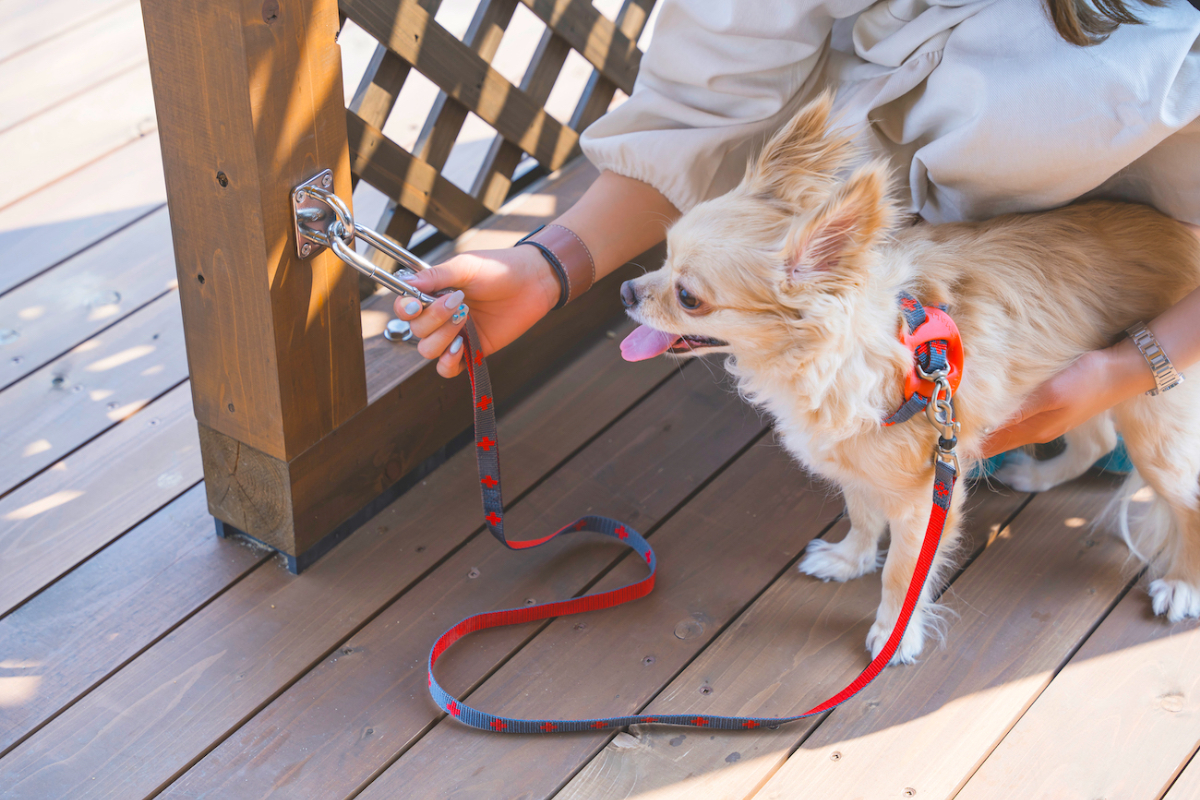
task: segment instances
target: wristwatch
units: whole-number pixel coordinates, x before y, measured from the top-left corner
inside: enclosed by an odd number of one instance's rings
[[[1154,376],[1156,387],[1145,394],[1155,396],[1172,388],[1183,382],[1184,376],[1175,369],[1158,342],[1152,331],[1141,321],[1127,329],[1127,333],[1138,348],[1147,362]]]

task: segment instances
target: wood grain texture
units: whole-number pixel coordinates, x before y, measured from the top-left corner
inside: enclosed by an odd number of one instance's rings
[[[0,133],[145,62],[146,58],[140,11],[137,3],[129,3],[65,32],[52,40],[0,63]]]
[[[177,294],[169,292],[0,393],[0,451],[8,455],[0,461],[0,496],[84,443],[139,411],[142,407],[187,378],[182,325]]]
[[[435,167],[416,158],[352,112],[347,111],[347,129],[351,150],[351,166],[355,174],[392,198],[402,207],[429,222],[448,236],[457,236],[487,217],[490,211],[468,194],[443,177]]]
[[[0,388],[6,387],[32,373],[76,345],[117,322],[138,308],[171,290],[175,285],[175,272],[167,239],[169,220],[164,209],[106,239],[64,263],[0,297],[0,320],[19,337],[3,347],[4,360],[0,362]]]
[[[441,172],[445,166],[469,113],[467,108],[443,92],[439,92],[413,147],[413,155]],[[489,64],[493,59],[516,7],[516,0],[486,0],[478,5],[463,39],[464,44]],[[418,226],[419,215],[403,205],[397,206],[393,202],[381,217],[380,226],[389,236],[402,242],[408,242]],[[376,252],[376,260],[394,271],[394,262],[382,253]]]
[[[0,614],[4,614],[187,489],[201,478],[199,450],[188,390],[183,385],[146,407],[126,421],[0,500]]]
[[[197,755],[233,732],[284,688],[323,659],[354,630],[481,527],[476,501],[462,502],[463,489],[477,482],[473,453],[461,452],[296,579],[274,561],[264,564],[0,760],[0,782],[13,798],[139,797],[154,791],[187,767]],[[644,394],[648,374],[651,386],[671,372],[670,364],[627,365],[619,360],[614,343],[606,342],[563,370],[499,420],[506,448],[505,483],[513,501]]]
[[[7,695],[9,702],[0,707],[0,755],[198,609],[267,557],[264,553],[214,536],[202,489],[197,485],[72,571],[62,579],[0,621],[0,636],[6,661],[25,665],[0,667],[0,675],[22,679],[30,689],[27,695]]]
[[[359,26],[417,69],[450,97],[465,106],[548,169],[554,170],[566,163],[578,142],[578,134],[558,122],[433,19],[415,0],[343,0],[340,7]]]
[[[501,548],[490,536],[480,535],[385,610],[371,623],[166,793],[169,797],[190,797],[205,787],[216,796],[256,797],[282,787],[281,776],[286,773],[287,790],[299,796],[347,796],[441,715],[427,700],[422,664],[432,642],[450,622],[482,609],[520,606],[530,598],[541,600],[572,596],[628,551],[595,538],[558,543],[521,554]],[[505,515],[508,534],[518,540],[539,536],[588,509],[621,518],[643,530],[651,530],[661,518],[758,433],[761,424],[701,369],[688,369],[686,376],[673,377],[589,446],[556,471]],[[530,634],[529,628],[498,631],[464,647],[463,657],[442,673],[447,684],[462,692],[511,655]],[[335,707],[341,721],[332,731],[328,722]]]
[[[507,197],[512,185],[512,177],[523,156],[521,149],[501,136],[496,136],[491,143],[473,183],[471,194],[489,209],[498,209]],[[535,50],[520,87],[536,102],[544,105],[550,94],[571,49],[569,44],[548,28],[543,34]]]
[[[0,152],[19,153],[21,157],[12,161],[6,173],[7,179],[0,188],[0,210],[49,184],[155,130],[155,107],[150,91],[150,74],[144,65],[120,74],[92,89],[0,134]]]
[[[361,410],[366,404],[356,273],[327,251],[302,262],[296,254],[288,192],[326,167],[334,171],[334,191],[343,198],[351,196],[339,49],[335,40],[339,25],[335,0],[299,0],[285,4],[268,23],[260,3],[227,0],[181,3],[170,0],[143,0],[143,9],[171,212],[174,244],[197,419],[215,430],[282,460],[289,460]]]
[[[797,557],[809,540],[833,521],[842,510],[842,500],[813,483],[778,449],[765,443],[748,451],[651,537],[662,569],[654,591],[647,599],[620,608],[562,618],[552,622],[465,699],[474,706],[513,717],[585,718],[636,713]],[[548,797],[612,738],[610,731],[576,736],[491,736],[444,718],[359,796],[365,799],[404,796]],[[646,569],[637,559],[627,557],[592,590],[612,589],[639,579]],[[482,667],[469,646],[447,656],[446,674],[466,675]],[[685,712],[691,704],[683,700],[676,711]]]
[[[1200,657],[1200,630],[1196,621],[1171,625],[1151,614],[1149,597],[1137,586],[1124,597],[979,768],[957,797],[962,799],[1027,797],[1082,798],[1159,797],[1170,785],[1200,743],[1200,675],[1194,667]]]
[[[607,111],[615,95],[618,86],[598,71],[590,76],[571,118],[570,127],[575,130],[583,131]],[[636,42],[641,35],[653,8],[655,0],[625,0],[616,19],[617,28],[631,40]]]
[[[49,185],[0,212],[0,260],[5,266],[0,272],[0,294],[56,265],[161,207],[166,202],[157,134],[151,134],[134,141],[58,181]],[[164,248],[169,259],[170,239],[164,239]]]
[[[880,583],[877,573],[844,584],[820,582],[790,570],[772,584],[724,634],[702,652],[648,707],[646,713],[699,713],[777,716],[801,713],[846,686],[869,662],[863,644],[879,602]],[[759,729],[749,736],[737,731],[714,731],[710,734],[649,726],[631,729],[632,737],[609,743],[557,796],[564,798],[630,796],[732,798],[749,796],[822,719],[810,718],[774,730]],[[979,548],[1020,506],[1025,496],[984,491],[970,501],[970,516],[964,534],[968,551]],[[905,666],[891,671],[914,670]],[[839,532],[849,527],[842,521]]]
[[[634,82],[640,66],[641,53],[637,46],[636,37],[629,37],[616,25],[597,10],[591,3],[578,0],[521,0],[529,9],[575,49],[605,77],[628,94],[632,93]]]
[[[1035,497],[1003,534],[956,579],[946,603],[957,615],[949,621],[946,650],[931,652],[916,669],[889,670],[855,699],[828,717],[755,797],[768,798],[888,797],[914,790],[917,797],[950,798],[1050,682],[1056,672],[1127,588],[1129,576],[1123,569],[1128,550],[1112,531],[1091,529],[1112,496],[1114,479],[1091,476]],[[1007,797],[1059,796],[1054,793],[1023,792],[1006,788]],[[1027,761],[1022,770],[1035,768]]]

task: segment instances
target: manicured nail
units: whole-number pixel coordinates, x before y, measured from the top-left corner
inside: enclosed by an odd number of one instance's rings
[[[404,309],[407,314],[414,315],[418,314],[421,309],[420,303],[416,300],[412,299],[405,304]]]
[[[449,352],[453,355],[458,353],[462,347],[463,341],[461,336],[459,336],[454,339],[449,348]]]
[[[458,306],[461,305],[466,295],[461,290],[457,290],[446,297],[444,303],[446,309],[454,309]]]
[[[451,324],[459,324],[465,319],[469,311],[468,307],[464,303],[457,308],[451,317]]]

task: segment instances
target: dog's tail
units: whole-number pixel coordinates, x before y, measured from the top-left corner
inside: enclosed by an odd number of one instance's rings
[[[1159,574],[1172,555],[1168,550],[1171,542],[1179,540],[1174,529],[1177,523],[1174,515],[1166,503],[1142,478],[1135,469],[1131,473],[1096,521],[1110,529],[1115,528],[1129,549],[1131,555],[1141,563],[1150,566],[1151,571]]]

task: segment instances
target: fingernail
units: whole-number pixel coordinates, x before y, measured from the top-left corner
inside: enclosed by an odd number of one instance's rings
[[[404,309],[407,314],[415,315],[419,312],[421,308],[420,304],[417,300],[413,299],[405,303]]]
[[[462,338],[463,337],[459,336],[454,339],[449,348],[450,355],[457,354],[461,350],[463,342]]]
[[[467,306],[464,303],[463,305],[459,305],[451,317],[451,324],[458,324],[466,318],[469,310]]]
[[[444,303],[446,309],[453,309],[462,304],[465,297],[464,291],[457,290],[446,297]]]

